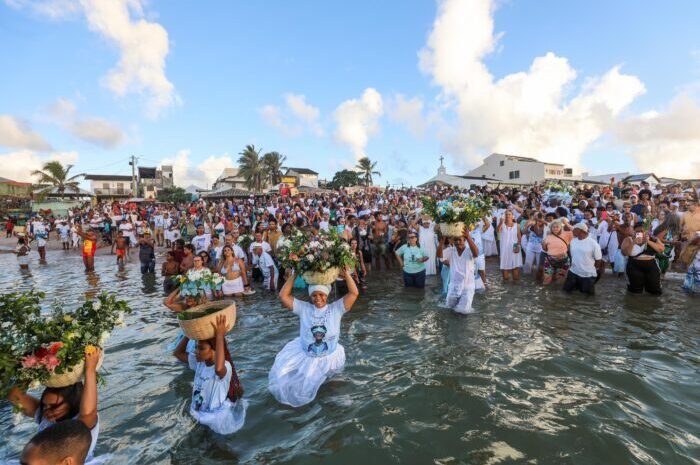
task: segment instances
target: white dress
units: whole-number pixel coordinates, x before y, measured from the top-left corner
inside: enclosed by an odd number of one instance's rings
[[[431,222],[431,226],[427,228],[423,227],[419,228],[419,245],[426,253],[429,258],[425,265],[426,276],[435,275],[437,274],[436,258],[437,254],[436,236],[433,229],[433,225]]]
[[[320,386],[331,376],[343,370],[345,363],[345,352],[343,346],[339,344],[340,322],[345,310],[342,298],[320,310],[308,302],[294,299],[293,312],[300,317],[300,336],[286,344],[276,357],[269,374],[269,390],[279,402],[294,407],[299,407],[313,401]]]
[[[489,226],[487,230],[482,233],[483,251],[485,256],[498,256],[498,251],[495,238],[494,229],[493,225],[489,221]]]
[[[222,434],[231,434],[241,429],[245,421],[246,411],[248,403],[243,399],[239,399],[232,403],[227,397],[232,375],[232,368],[229,362],[225,361],[226,374],[223,379],[216,376],[214,363],[209,366],[203,362],[197,362],[195,355],[190,353],[188,357],[189,367],[195,371],[194,383],[190,413],[198,422],[207,426],[217,433]]]
[[[449,261],[449,272],[450,274],[446,300],[446,306],[453,309],[456,312],[465,314],[469,313],[473,313],[472,303],[476,287],[475,276],[474,258],[470,250],[467,246],[460,255],[455,247],[451,247],[443,251],[443,259]]]
[[[500,228],[500,242],[501,246],[500,267],[501,270],[510,270],[521,267],[523,264],[522,256],[521,252],[514,253],[513,248],[513,244],[519,244],[517,235],[518,225],[514,223],[511,227],[507,227],[504,222]]]

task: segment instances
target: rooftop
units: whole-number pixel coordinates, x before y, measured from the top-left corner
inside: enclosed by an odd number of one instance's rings
[[[156,173],[157,169],[154,167],[138,167],[138,175],[140,179],[155,179],[156,177]]]
[[[318,173],[312,170],[305,168],[297,168],[289,167],[286,172],[287,176],[291,170],[299,174],[319,175],[318,174]]]
[[[85,180],[106,181],[132,181],[132,177],[127,175],[114,175],[92,174],[85,174],[84,177]]]

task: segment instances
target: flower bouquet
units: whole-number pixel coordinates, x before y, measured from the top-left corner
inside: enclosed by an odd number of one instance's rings
[[[561,183],[550,181],[544,185],[544,193],[547,200],[561,200],[568,203],[576,194],[576,189],[572,186],[565,185]]]
[[[309,284],[332,284],[337,278],[341,269],[356,266],[356,261],[349,245],[332,229],[327,233],[323,232],[318,236],[313,236],[297,231],[289,238],[285,238],[277,251],[279,261],[283,268],[291,268],[298,274],[302,275],[303,279]]]
[[[82,378],[85,353],[104,344],[114,327],[123,323],[123,315],[131,311],[125,301],[117,300],[115,296],[104,293],[99,295],[96,300],[87,301],[74,310],[68,311],[59,303],[54,304],[48,313],[42,314],[41,300],[44,294],[32,291],[24,293],[13,293],[0,295],[0,383],[0,395],[5,395],[13,385],[23,390],[41,384],[51,387],[63,387],[77,382]]]
[[[423,212],[432,218],[435,222],[439,224],[441,232],[446,236],[451,237],[457,237],[462,236],[465,226],[471,230],[480,221],[482,217],[490,212],[492,208],[492,199],[489,197],[473,197],[458,195],[444,200],[437,201],[429,196],[422,197],[423,208]]]
[[[254,242],[254,238],[252,235],[248,234],[244,234],[240,236],[239,237],[237,243],[242,249],[244,253],[248,254],[250,246]]]
[[[186,274],[174,276],[172,279],[180,287],[180,296],[185,297],[190,296],[198,298],[213,290],[221,290],[224,280],[219,274],[213,274],[207,267],[200,270],[190,269]]]

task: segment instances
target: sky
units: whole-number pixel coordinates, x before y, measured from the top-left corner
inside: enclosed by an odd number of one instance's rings
[[[239,153],[249,144],[287,156],[286,166],[310,168],[329,180],[337,170],[352,168],[363,155],[377,162],[379,185],[419,185],[435,174],[442,154],[450,174],[465,174],[492,151],[534,157],[544,161],[562,163],[580,173],[654,172],[661,177],[700,178],[700,1],[686,0],[672,2],[517,0],[405,0],[334,2],[315,0],[220,1],[135,0],[0,0],[0,177],[30,181],[30,172],[51,159],[74,165],[74,172],[97,174],[130,174],[129,156],[136,155],[140,166],[173,165],[176,185],[208,187],[226,167],[236,166]]]

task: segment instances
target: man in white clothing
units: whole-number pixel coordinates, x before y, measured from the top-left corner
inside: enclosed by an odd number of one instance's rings
[[[437,252],[436,235],[434,231],[434,227],[429,219],[425,218],[422,221],[422,226],[419,230],[419,245],[428,254],[428,260],[425,264],[426,276],[435,275],[437,274],[437,267],[436,256]]]
[[[264,251],[262,243],[258,242],[255,242],[251,245],[253,250],[253,266],[258,267],[262,273],[264,280],[263,287],[274,292],[275,291],[279,275],[278,270],[272,258],[268,252]]]
[[[475,281],[474,258],[479,255],[478,248],[471,237],[468,228],[464,228],[463,236],[455,238],[454,243],[455,246],[444,251],[441,240],[437,251],[437,257],[443,259],[443,263],[449,266],[450,272],[450,278],[447,292],[446,305],[451,308],[456,312],[465,314],[473,312],[472,306],[472,302],[475,291]]]
[[[576,289],[583,293],[590,295],[595,295],[594,287],[597,275],[597,266],[602,258],[601,248],[597,241],[588,235],[588,226],[584,223],[577,223],[572,230],[575,237],[570,244],[571,266],[568,272],[564,286],[564,291],[570,292]]]
[[[197,234],[196,236],[192,238],[191,242],[195,249],[195,255],[198,255],[202,252],[208,252],[211,244],[211,234],[205,234],[205,228],[203,224],[198,225],[196,230]]]

